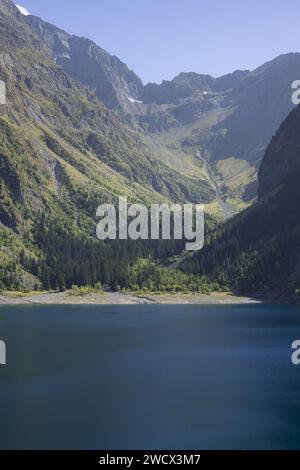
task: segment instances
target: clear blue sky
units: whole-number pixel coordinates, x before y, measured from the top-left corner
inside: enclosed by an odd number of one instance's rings
[[[300,51],[300,0],[294,0],[157,0],[16,0],[30,12],[74,34],[90,38],[109,52],[118,56],[146,82],[151,81],[159,82],[163,79],[172,79],[181,71],[192,71],[219,76],[237,69],[252,69],[282,53]]]

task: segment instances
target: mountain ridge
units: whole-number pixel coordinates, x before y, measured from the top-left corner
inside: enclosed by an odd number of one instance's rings
[[[209,75],[183,71],[170,81],[164,79],[161,84],[151,83],[144,84],[122,61],[108,53],[89,39],[72,36],[39,18],[29,15],[25,19],[38,36],[45,41],[49,52],[70,76],[89,87],[108,108],[114,111],[121,120],[139,133],[155,160],[179,171],[183,178],[192,176],[206,181],[213,191],[215,200],[210,209],[222,216],[235,213],[255,200],[257,193],[257,172],[267,145],[283,120],[293,108],[291,100],[291,83],[298,78],[300,69],[300,53],[283,54],[252,70],[240,70],[215,78]]]
[[[25,19],[39,37],[41,37],[54,57],[57,64],[62,66],[74,79],[82,82],[94,90],[98,97],[108,108],[121,110],[121,103],[124,105],[129,98],[138,99],[140,93],[143,86],[141,79],[122,62],[116,56],[111,55],[99,46],[92,40],[74,35],[71,35],[59,28],[33,15],[28,15]],[[81,67],[79,68],[73,65],[78,61],[81,61]]]

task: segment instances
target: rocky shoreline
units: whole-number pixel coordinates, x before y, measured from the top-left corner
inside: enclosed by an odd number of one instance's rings
[[[133,293],[132,294],[119,292],[106,292],[102,294],[90,294],[82,296],[74,296],[67,292],[55,292],[51,293],[46,293],[27,295],[23,296],[17,293],[4,295],[0,295],[0,305],[26,305],[30,304],[35,305],[115,305],[154,304],[228,304],[257,303],[261,301],[246,297],[239,296],[228,293],[213,293],[209,295],[205,294],[165,294],[167,293],[142,295]]]

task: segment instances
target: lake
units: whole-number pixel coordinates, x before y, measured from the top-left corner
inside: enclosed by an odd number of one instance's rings
[[[291,363],[291,343],[300,337],[300,307],[250,304],[246,305],[214,305],[42,306],[5,306],[0,308],[0,339],[7,343],[7,366],[0,366],[0,449],[6,449],[212,449],[300,449],[300,367]]]

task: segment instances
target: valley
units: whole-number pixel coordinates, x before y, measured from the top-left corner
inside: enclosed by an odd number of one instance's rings
[[[145,84],[121,59],[110,54],[91,40],[73,35],[32,15],[24,16],[11,0],[0,0],[0,41],[6,60],[0,62],[0,80],[6,83],[7,105],[1,105],[0,126],[0,290],[62,290],[99,283],[114,289],[141,290],[153,292],[185,291],[207,293],[220,290],[253,291],[285,288],[292,293],[298,289],[297,270],[295,266],[298,224],[293,202],[283,211],[288,195],[297,201],[298,191],[293,177],[298,171],[298,109],[292,102],[291,84],[300,76],[300,54],[296,52],[283,54],[252,70],[237,70],[220,77],[192,72],[180,72],[173,80]],[[119,196],[127,197],[129,203],[141,203],[147,206],[157,203],[204,203],[206,210],[206,244],[204,250],[191,257],[184,254],[184,241],[139,241],[135,243],[100,243],[95,239],[96,208],[103,203],[117,204]],[[265,265],[271,256],[274,273],[282,273],[274,285],[272,272],[266,280]],[[291,237],[273,224],[278,210],[284,226],[292,229]],[[281,250],[285,239],[290,241],[288,262]],[[245,232],[252,233],[253,239],[249,241]],[[260,236],[253,226],[260,227]]]
[[[138,132],[152,157],[172,169],[176,168],[182,178],[190,180],[192,186],[200,184],[207,195],[206,202],[209,211],[224,219],[246,207],[254,201],[257,195],[257,172],[267,145],[283,120],[293,108],[291,84],[298,78],[300,67],[300,53],[284,54],[253,70],[238,70],[218,78],[193,72],[181,73],[171,81],[164,81],[160,84],[153,83],[143,84],[141,79],[116,57],[109,54],[91,40],[70,35],[37,17],[27,16],[26,21],[41,39],[54,59],[70,76],[84,84],[96,93],[99,99],[125,123]],[[219,178],[211,178],[216,172]],[[236,174],[237,161],[240,168]]]

